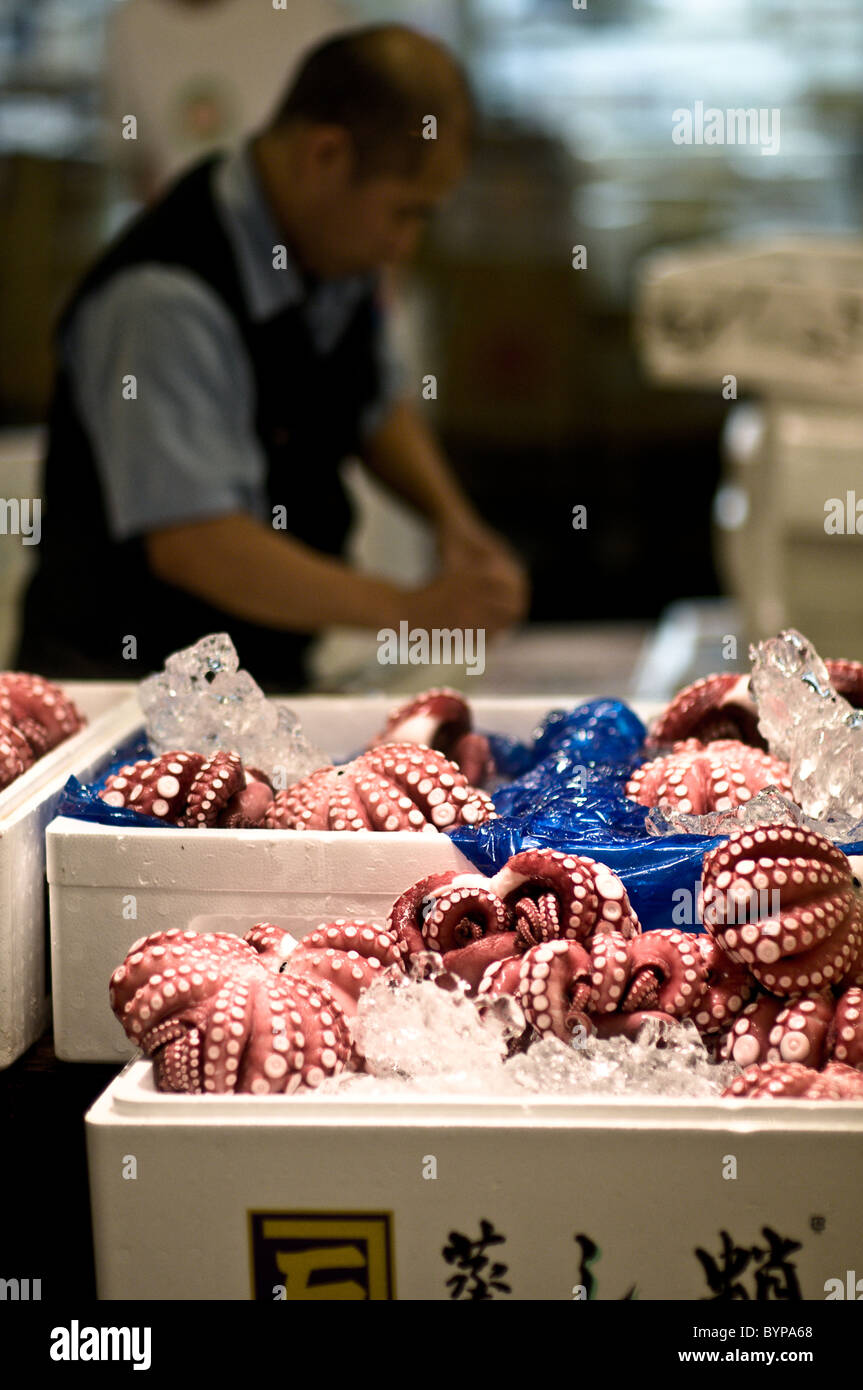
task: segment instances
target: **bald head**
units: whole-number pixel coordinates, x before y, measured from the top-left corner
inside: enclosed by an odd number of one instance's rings
[[[467,78],[453,55],[443,45],[403,25],[379,25],[348,31],[320,45],[307,57],[276,113],[271,128],[278,130],[302,124],[337,125],[351,132],[358,178],[388,173],[408,178],[416,174],[433,148],[428,117],[435,117],[437,139],[468,148],[473,133],[474,109]]]

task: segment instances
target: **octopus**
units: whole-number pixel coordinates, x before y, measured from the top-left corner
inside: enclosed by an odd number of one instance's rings
[[[863,990],[855,986],[836,996],[830,993],[810,993],[785,1001],[766,994],[748,1004],[723,1039],[720,1055],[744,1066],[762,1062],[799,1064],[818,1070],[834,1061],[863,1071]]]
[[[384,729],[371,741],[370,749],[386,743],[415,743],[433,748],[458,765],[470,784],[476,786],[486,786],[494,774],[494,762],[487,737],[473,731],[471,711],[467,702],[460,693],[449,688],[436,688],[426,691],[391,711]]]
[[[801,828],[779,824],[738,831],[704,857],[702,872],[702,918],[706,929],[731,960],[746,966],[761,987],[772,995],[787,997],[834,988],[863,968],[863,915],[850,861],[829,839]]]
[[[273,790],[264,774],[254,769],[245,770],[237,753],[219,751],[210,756],[179,750],[123,766],[108,778],[99,796],[109,806],[129,809],[173,825],[190,828],[252,828],[261,826],[273,799]]]
[[[361,1070],[364,1062],[348,1027],[362,991],[382,969],[403,970],[402,946],[388,931],[364,922],[339,920],[298,942],[272,923],[259,923],[242,938],[227,934],[172,930],[154,933],[136,942],[110,979],[110,1002],[131,1041],[153,1060],[157,1090],[201,1094],[249,1093],[263,1095],[313,1089],[342,1071]]]
[[[26,673],[0,672],[0,790],[4,789],[32,766],[35,761],[83,728],[87,720],[59,687],[39,676]]]
[[[749,692],[749,679],[748,675],[712,674],[697,681],[679,692],[653,724],[648,742],[650,749],[696,737],[702,743],[731,739],[764,749],[767,745],[758,730],[757,707]],[[846,660],[826,660],[825,665],[834,689],[855,708],[863,708],[863,663]]]
[[[715,1058],[730,1059],[744,1069],[723,1094],[732,1098],[863,1099],[863,928],[851,862],[827,839],[790,825],[738,831],[704,857],[702,895],[703,935],[672,928],[643,932],[624,885],[609,867],[589,857],[535,848],[513,855],[494,876],[448,871],[425,876],[397,898],[386,925],[340,919],[320,926],[298,943],[278,926],[261,922],[241,939],[224,933],[162,932],[137,941],[111,980],[111,1004],[129,1036],[154,1062],[157,1086],[166,1091],[271,1093],[312,1088],[343,1070],[362,1071],[366,1063],[349,1027],[363,992],[386,975],[391,981],[425,972],[442,985],[454,977],[482,1009],[506,994],[518,1004],[524,1027],[512,1050],[549,1036],[570,1044],[578,1033],[635,1038],[646,1020],[691,1019]],[[435,957],[444,970],[430,970]]]
[[[746,1098],[829,1100],[863,1100],[863,1073],[841,1063],[830,1063],[820,1072],[799,1063],[788,1064],[770,1062],[750,1065],[722,1092],[723,1098],[737,1099]]]
[[[472,786],[460,768],[438,751],[418,744],[403,742],[378,745],[346,765],[322,768],[290,787],[277,793],[263,820],[267,827],[300,830],[358,830],[432,832],[462,825],[477,825],[497,817],[490,797],[479,788]]]
[[[717,1055],[747,1069],[747,1080],[726,1093],[753,1096],[804,1095],[810,1098],[831,1098],[831,1087],[814,1083],[813,1076],[841,1077],[844,1071],[863,1072],[863,907],[850,860],[827,838],[796,827],[773,825],[736,833],[705,856],[702,877],[702,917],[714,949],[733,965],[736,1010],[719,1030],[712,1029]],[[801,1090],[800,1073],[809,1073]]]
[[[674,811],[701,815],[711,812],[730,811],[750,800],[754,794],[771,785],[790,797],[792,789],[789,766],[778,758],[738,740],[718,738],[706,745],[693,737],[673,745],[671,752],[660,756],[634,770],[626,787],[626,795],[645,806],[668,806]]]
[[[437,873],[421,880],[396,899],[387,926],[402,943],[409,961],[437,953],[445,970],[463,980],[479,1001],[507,993],[519,1002],[530,1033],[569,1038],[577,1026],[600,1034],[623,1030],[633,1037],[645,1017],[680,1018],[700,1013],[715,1031],[749,998],[731,961],[722,966],[718,949],[707,959],[697,935],[674,928],[643,933],[622,882],[608,867],[588,857],[535,848],[515,855],[491,879],[475,873]]]

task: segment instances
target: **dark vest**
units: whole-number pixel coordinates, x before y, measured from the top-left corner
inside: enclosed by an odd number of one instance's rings
[[[220,296],[235,321],[250,359],[256,391],[255,430],[267,461],[266,489],[271,507],[285,506],[287,531],[321,552],[340,553],[350,522],[350,508],[339,474],[340,461],[357,450],[360,415],[379,393],[379,371],[375,346],[378,309],[371,291],[361,299],[334,350],[323,356],[315,350],[299,304],[262,323],[250,320],[231,246],[212,198],[213,159],[209,159],[181,179],[156,206],[142,214],[98,262],[78,288],[59,323],[61,333],[82,299],[125,268],[141,264],[164,264],[190,271]],[[67,372],[60,365],[51,409],[39,567],[26,599],[17,667],[56,677],[135,678],[160,667],[167,655],[211,632],[225,630],[232,635],[242,663],[266,689],[292,690],[305,684],[303,655],[312,638],[268,629],[231,616],[159,580],[149,572],[142,538],[116,543],[110,538],[100,483],[87,430],[77,410]],[[137,662],[123,659],[124,638],[137,638]]]

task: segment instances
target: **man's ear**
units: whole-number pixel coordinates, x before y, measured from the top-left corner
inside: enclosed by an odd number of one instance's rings
[[[353,174],[355,156],[353,140],[349,131],[343,125],[317,124],[308,129],[304,143],[304,152],[307,171],[326,184],[346,182]]]

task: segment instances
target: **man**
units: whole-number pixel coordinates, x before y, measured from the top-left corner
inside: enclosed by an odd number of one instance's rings
[[[61,323],[61,359],[50,430],[41,566],[28,595],[19,664],[52,675],[128,676],[130,651],[147,670],[210,630],[229,629],[247,668],[266,686],[290,689],[304,684],[303,653],[317,630],[334,624],[371,628],[481,628],[490,635],[523,617],[527,587],[519,564],[475,514],[414,407],[395,393],[385,361],[377,272],[410,256],[424,222],[461,179],[469,150],[472,110],[463,75],[445,48],[399,25],[353,30],[322,45],[306,60],[270,126],[236,157],[199,164],[109,249],[81,285]],[[413,592],[354,571],[338,557],[351,520],[338,465],[352,453],[433,523],[442,566],[435,581]],[[436,139],[424,139],[430,115],[437,121]]]

